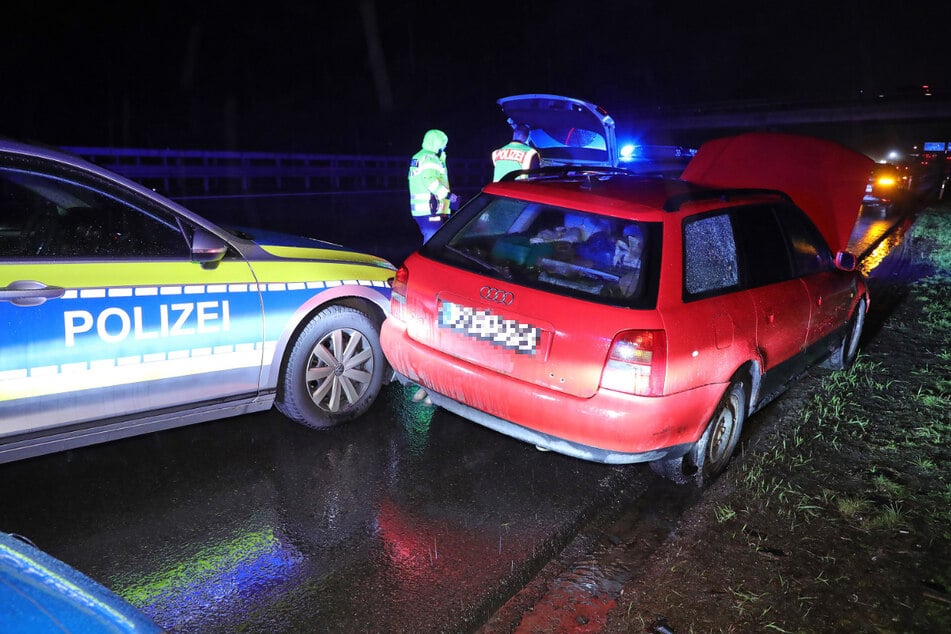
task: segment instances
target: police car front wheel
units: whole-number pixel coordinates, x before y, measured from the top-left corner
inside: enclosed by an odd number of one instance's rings
[[[312,428],[327,428],[360,416],[371,406],[381,389],[386,363],[379,341],[379,325],[365,313],[349,307],[334,306],[321,311],[301,330],[287,358],[276,406],[288,418]]]

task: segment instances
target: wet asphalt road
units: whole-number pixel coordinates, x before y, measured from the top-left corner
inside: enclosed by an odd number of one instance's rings
[[[650,477],[645,467],[612,468],[542,452],[438,410],[413,403],[408,389],[394,384],[387,389],[366,417],[339,428],[315,433],[270,412],[163,432],[1,466],[0,529],[29,536],[37,545],[116,591],[171,632],[420,632],[469,631],[482,623],[572,538],[582,524],[633,478]]]
[[[623,500],[628,504],[652,499],[663,487],[645,466],[609,467],[542,452],[450,414],[411,402],[412,389],[389,385],[366,417],[336,429],[318,432],[299,427],[273,411],[168,431],[0,466],[0,530],[26,535],[42,548],[117,592],[172,632],[452,632],[477,630],[600,512]],[[863,219],[856,236],[857,251],[870,250],[892,223],[875,215]],[[288,228],[319,226],[303,216],[287,221]],[[365,246],[378,238],[364,235]]]

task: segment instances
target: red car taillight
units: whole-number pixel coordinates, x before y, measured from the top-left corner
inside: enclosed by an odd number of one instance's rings
[[[643,396],[657,396],[662,395],[666,368],[666,336],[663,330],[631,330],[619,333],[613,340],[603,372],[601,382],[602,388]]]
[[[391,291],[391,315],[395,318],[405,322],[405,313],[406,297],[409,271],[405,266],[401,266],[397,271],[394,278],[390,279]]]

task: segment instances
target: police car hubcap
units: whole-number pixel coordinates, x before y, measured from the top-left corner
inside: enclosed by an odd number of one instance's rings
[[[373,375],[373,351],[368,341],[360,332],[350,329],[339,329],[331,332],[321,339],[313,349],[306,377],[308,390],[314,403],[323,410],[337,412],[351,405],[363,396],[367,390]]]

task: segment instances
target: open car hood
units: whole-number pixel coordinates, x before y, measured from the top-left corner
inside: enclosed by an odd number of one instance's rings
[[[541,166],[568,165],[617,167],[618,155],[615,133],[615,121],[600,107],[582,100],[562,96],[545,94],[524,94],[501,98],[497,101],[513,129],[519,125],[526,125],[531,129],[530,138],[531,144],[539,150]]]
[[[865,155],[828,140],[782,133],[747,133],[714,140],[702,145],[681,176],[683,180],[701,185],[722,188],[761,188],[779,190],[787,194],[815,223],[834,252],[846,249],[857,218],[874,162]]]

